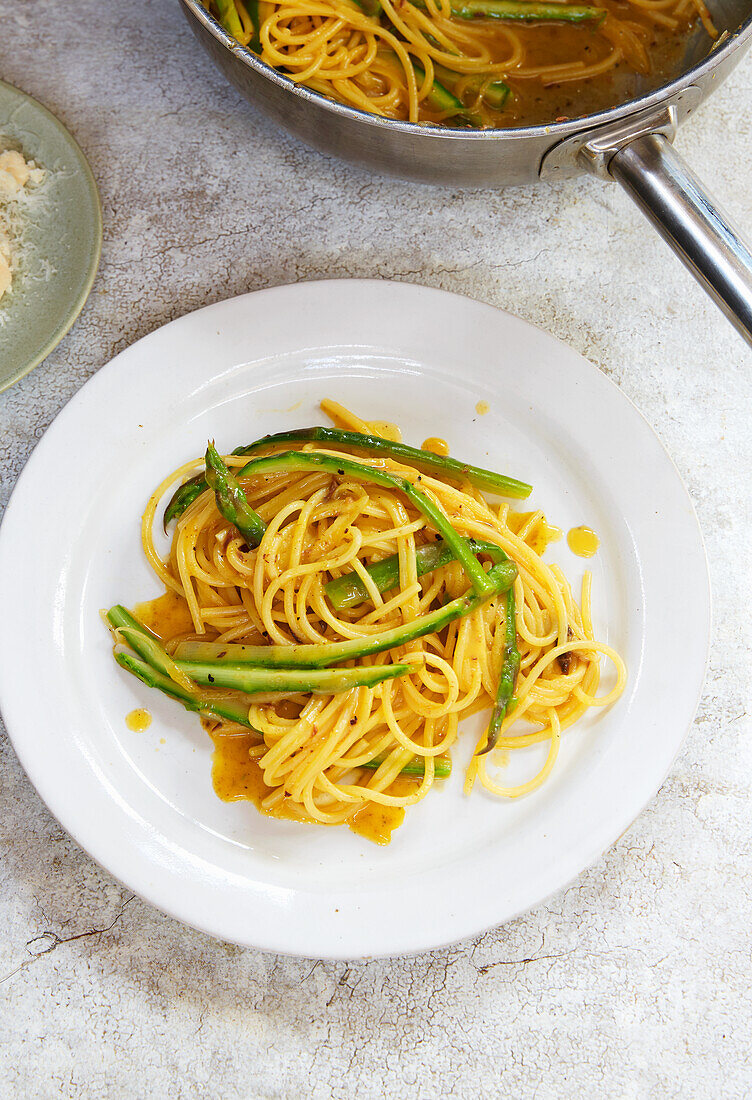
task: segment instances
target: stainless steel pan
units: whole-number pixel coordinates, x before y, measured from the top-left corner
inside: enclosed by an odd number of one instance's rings
[[[644,95],[635,82],[634,97],[613,109],[551,125],[480,131],[453,130],[382,119],[340,104],[292,82],[239,45],[211,18],[198,0],[180,0],[197,37],[224,74],[246,98],[289,131],[311,145],[377,171],[436,184],[497,187],[557,179],[588,172],[621,184],[748,342],[752,345],[752,254],[732,225],[671,145],[679,124],[727,77],[752,43],[752,0],[710,0],[709,7],[719,30],[727,32],[718,46],[708,54],[708,38],[698,33],[690,43],[681,70],[672,81]]]

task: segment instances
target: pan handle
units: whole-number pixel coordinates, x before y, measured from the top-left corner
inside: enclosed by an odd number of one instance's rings
[[[752,254],[731,222],[718,206],[663,134],[654,132],[640,135],[619,148],[608,162],[608,172],[627,192],[748,343],[752,346]]]

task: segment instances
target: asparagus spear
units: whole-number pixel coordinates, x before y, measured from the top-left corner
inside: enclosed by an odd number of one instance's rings
[[[230,34],[237,39],[243,37],[243,29],[242,24],[233,0],[216,0],[219,21],[223,28]]]
[[[436,756],[434,760],[434,773],[437,778],[445,778],[451,775],[452,768],[451,759],[447,756]],[[425,773],[424,761],[420,758],[415,758],[402,768],[400,774],[405,775],[422,777]],[[357,766],[376,770],[384,761],[385,757],[381,756]]]
[[[475,487],[518,499],[525,499],[533,489],[530,485],[507,476],[462,463],[457,460],[370,435],[321,427],[313,427],[267,436],[252,444],[235,448],[233,456],[247,456],[268,445],[303,442],[324,442],[387,455],[402,460],[420,470],[439,473],[456,480],[469,480]],[[170,521],[179,517],[207,487],[204,475],[197,475],[178,487],[168,503],[163,518],[165,531]]]
[[[607,13],[605,9],[587,5],[570,5],[563,3],[541,3],[530,0],[456,0],[451,6],[452,14],[460,18],[469,19],[479,16],[486,18],[512,21],[545,22],[556,21],[579,23],[591,21],[602,21]]]
[[[171,520],[177,518],[184,513],[193,501],[208,489],[205,477],[201,474],[192,478],[178,487],[168,503],[163,516],[163,528],[166,533],[167,527]]]
[[[460,116],[471,125],[477,127],[482,126],[482,120],[476,112],[471,111],[450,91],[434,77],[431,89],[425,98],[425,102],[436,111],[447,113],[454,116]],[[425,70],[413,60],[413,66],[419,86],[425,78]]]
[[[161,673],[145,661],[124,652],[116,652],[114,656],[119,665],[136,676],[148,686],[158,690],[182,703],[187,710],[197,713],[203,713],[229,720],[253,729],[248,719],[248,706],[227,700],[213,699],[209,695],[189,692]]]
[[[182,484],[174,492],[165,510],[163,518],[163,525],[165,532],[169,523],[183,514],[194,500],[204,492],[208,490],[205,474],[198,474]],[[245,449],[237,448],[231,453],[234,455],[245,454]]]
[[[253,29],[248,45],[255,52],[260,53],[262,48],[260,37],[260,21],[259,4],[258,0],[245,0],[245,7],[251,21]]]
[[[332,456],[314,452],[297,452],[292,451],[253,459],[237,473],[239,478],[261,476],[266,474],[320,468],[341,476],[346,474],[355,479],[380,485],[403,492],[427,518],[453,551],[477,594],[491,594],[494,585],[464,539],[457,533],[445,515],[429,498],[406,479],[374,467],[364,466],[344,456]]]
[[[250,455],[266,446],[293,443],[318,442],[351,448],[373,454],[380,454],[402,461],[424,472],[434,472],[455,480],[467,480],[475,487],[513,498],[524,499],[530,495],[533,486],[504,475],[470,465],[451,458],[371,435],[355,432],[323,427],[310,427],[266,436],[247,447],[239,447],[232,453],[236,455]]]
[[[451,7],[452,15],[465,19],[480,17],[491,19],[534,22],[545,21],[580,23],[590,21],[602,21],[607,13],[605,9],[587,5],[571,5],[566,3],[538,2],[534,0],[452,0]],[[414,6],[424,9],[426,5],[424,0],[411,0]]]
[[[411,671],[409,665],[405,663],[337,669],[275,668],[258,667],[245,664],[224,664],[217,662],[180,661],[178,666],[198,684],[237,690],[249,695],[264,693],[295,694],[299,693],[336,694],[361,686],[373,687],[384,681],[405,675]]]
[[[339,611],[357,606],[371,599],[368,590],[357,572],[351,572],[328,582],[323,588],[335,610]],[[455,560],[453,552],[443,541],[420,546],[416,551],[417,576],[422,576]],[[394,554],[366,568],[380,593],[387,591],[399,585],[399,555]],[[469,539],[469,545],[474,554],[487,554],[495,564],[507,559],[505,553],[493,543]]]
[[[493,109],[499,111],[503,110],[511,93],[511,88],[505,83],[501,81],[493,81],[483,86],[482,96],[483,100]],[[483,78],[479,80],[469,81],[466,86],[467,91],[476,91],[482,82]]]
[[[141,658],[161,675],[171,678],[170,670],[174,668],[187,685],[196,684],[233,689],[249,694],[266,693],[337,693],[359,686],[372,686],[411,671],[406,663],[381,666],[364,666],[346,669],[266,668],[203,662],[172,661],[157,638],[122,605],[115,605],[107,614],[108,620]]]
[[[282,646],[258,646],[235,643],[192,641],[180,642],[176,648],[175,657],[178,667],[191,675],[194,661],[219,668],[229,665],[235,667],[255,666],[271,670],[276,668],[323,669],[347,660],[351,660],[386,651],[442,629],[452,621],[473,612],[492,595],[505,591],[514,583],[517,573],[514,563],[507,561],[495,567],[487,574],[494,587],[489,594],[477,595],[471,590],[441,607],[414,620],[373,635],[331,643]]]
[[[520,656],[516,639],[515,601],[513,586],[507,592],[505,619],[505,637],[504,654],[497,695],[488,728],[486,745],[477,755],[481,756],[491,751],[497,743],[501,725],[512,699],[516,682],[520,667]]]
[[[511,92],[510,87],[502,81],[494,80],[484,86],[483,93],[483,98],[488,105],[497,110],[503,109]],[[453,91],[457,83],[468,75],[453,71],[434,62],[434,72],[444,85]],[[464,87],[467,92],[476,93],[484,83],[487,77],[481,74],[465,80]]]
[[[207,447],[205,458],[206,470],[206,482],[214,491],[218,510],[223,517],[237,528],[250,547],[258,546],[266,529],[265,523],[250,506],[243,490],[234,476],[229,470],[216,450],[215,445],[211,441]]]
[[[253,460],[241,469],[236,476],[231,474],[210,442],[206,454],[207,478],[211,479],[218,507],[222,515],[237,526],[251,546],[258,545],[265,529],[263,521],[250,507],[238,482],[239,478],[313,467],[323,468],[342,475],[346,472],[353,477],[403,491],[432,523],[453,551],[477,592],[491,591],[485,573],[465,541],[461,539],[446,517],[424,494],[405,479],[378,469],[363,466],[343,456],[333,457],[317,453],[287,452]],[[234,454],[246,454],[256,448],[254,444],[249,448],[237,448]],[[415,452],[431,458],[439,457],[426,452]]]
[[[107,620],[139,656],[160,674],[181,684],[184,691],[190,688],[190,681],[177,667],[162,645],[161,640],[138,620],[122,605],[116,605],[107,612]]]
[[[193,694],[183,689],[168,677],[164,676],[147,663],[129,654],[120,652],[115,654],[115,658],[119,665],[134,675],[149,687],[156,689],[180,702],[188,710],[195,713],[204,714],[232,721],[256,732],[248,720],[248,706],[228,700],[216,699],[206,694]],[[446,756],[437,756],[434,761],[435,774],[437,778],[447,778],[451,773],[452,767],[450,758]],[[400,774],[411,776],[424,776],[424,761],[415,758],[402,768]],[[385,756],[380,756],[357,766],[375,770],[384,762]]]

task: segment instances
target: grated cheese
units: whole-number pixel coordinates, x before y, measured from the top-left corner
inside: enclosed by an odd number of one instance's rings
[[[22,154],[15,150],[7,149],[0,153],[0,300],[10,288],[14,273],[18,265],[14,244],[20,233],[18,211],[19,201],[24,197],[27,184],[37,185],[44,179],[44,172],[32,161],[27,162]]]

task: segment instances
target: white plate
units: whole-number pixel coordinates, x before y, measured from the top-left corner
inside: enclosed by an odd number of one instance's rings
[[[122,882],[167,913],[223,939],[287,953],[340,959],[414,952],[470,936],[535,905],[587,867],[624,831],[664,779],[696,709],[705,669],[709,630],[708,569],[694,509],[666,452],[635,408],[593,365],[531,325],[484,305],[427,288],[376,281],[337,281],[291,286],[247,295],[194,312],[137,342],[92,378],[57,418],[29,461],[10,502],[0,535],[0,704],[18,756],[49,809],[88,852]],[[454,454],[533,482],[533,500],[560,527],[588,524],[601,535],[602,549],[593,561],[596,634],[623,653],[629,668],[628,690],[612,710],[593,714],[566,735],[554,776],[535,794],[514,802],[495,800],[479,790],[464,798],[461,777],[474,740],[467,736],[454,752],[454,777],[412,810],[387,849],[374,846],[345,829],[316,828],[262,818],[251,804],[222,804],[211,791],[211,746],[195,718],[116,668],[98,610],[119,600],[130,605],[159,592],[140,551],[139,516],[152,487],[173,467],[202,452],[209,435],[224,449],[274,430],[322,422],[318,401],[332,395],[368,418],[398,421],[413,445],[432,434],[447,438]],[[584,566],[561,542],[549,551],[577,585]],[[127,730],[124,716],[138,705],[149,707],[155,720],[144,734]],[[531,748],[523,765],[530,774],[539,760]],[[480,400],[491,405],[487,416],[475,412]]]

